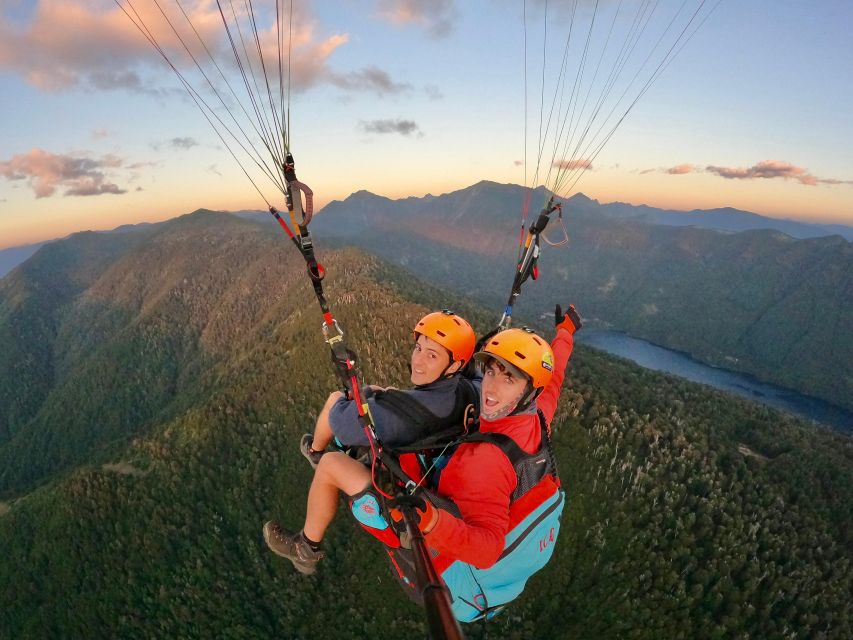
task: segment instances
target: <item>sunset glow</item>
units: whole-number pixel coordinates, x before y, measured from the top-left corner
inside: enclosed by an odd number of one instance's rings
[[[315,0],[294,3],[291,144],[302,179],[314,189],[318,207],[362,189],[392,198],[446,193],[483,180],[532,185],[535,172],[542,76],[541,2],[528,2],[528,100],[526,106],[522,3],[507,0],[425,3],[362,0],[345,3]],[[579,151],[554,163],[566,169],[587,168],[572,190],[604,202],[617,201],[683,210],[731,207],[782,218],[853,225],[853,128],[847,108],[853,95],[853,47],[844,26],[853,23],[853,7],[844,2],[821,3],[821,9],[763,1],[751,3],[722,2],[639,102],[598,155]],[[111,0],[15,0],[0,5],[0,84],[4,113],[0,143],[0,248],[60,237],[79,230],[113,228],[122,224],[161,220],[202,208],[221,210],[264,209],[264,202],[158,55]],[[215,3],[184,2],[204,37],[224,48]],[[260,27],[263,51],[275,49],[275,34],[269,23]],[[558,67],[563,47],[553,37],[546,70]],[[559,33],[565,18],[555,12],[548,27]],[[152,3],[138,2],[143,11],[154,11]],[[528,118],[525,168],[525,105]],[[267,182],[260,190],[277,196]]]

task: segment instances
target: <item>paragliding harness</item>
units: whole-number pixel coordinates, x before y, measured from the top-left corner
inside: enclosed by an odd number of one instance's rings
[[[447,417],[438,417],[429,409],[406,393],[395,390],[377,392],[374,396],[377,405],[396,414],[407,421],[415,432],[427,434],[412,443],[395,447],[392,454],[386,450],[386,454],[393,455],[399,468],[397,474],[392,470],[380,482],[389,494],[411,493],[425,486],[434,486],[432,481],[444,467],[457,446],[478,427],[476,417],[479,400],[477,389],[467,378],[460,376],[456,392],[455,406]],[[369,487],[360,493],[349,498],[349,506],[355,518],[364,529],[387,546],[398,547],[400,543],[399,536],[406,536],[404,523],[392,528],[385,516],[389,510],[390,499]],[[349,448],[345,452],[358,459],[365,460],[363,448]],[[443,499],[435,497],[436,503],[442,503]],[[455,505],[449,502],[448,507],[455,510]]]
[[[313,288],[323,315],[322,332],[331,352],[331,359],[346,396],[354,401],[359,415],[359,420],[369,444],[371,485],[382,500],[391,500],[393,496],[381,488],[377,479],[379,470],[383,468],[395,478],[398,485],[412,489],[418,485],[402,469],[396,457],[385,450],[377,436],[368,405],[359,385],[355,354],[347,348],[342,330],[331,312],[322,287],[325,269],[316,259],[308,226],[313,213],[313,192],[296,178],[293,156],[288,152],[283,166],[286,188],[286,203],[295,232],[289,227],[275,207],[269,206],[270,212],[303,256]],[[425,608],[431,637],[452,639],[464,638],[451,610],[448,592],[435,570],[421,532],[415,523],[416,517],[411,507],[403,507],[400,512],[412,546],[415,574]],[[305,207],[301,202],[305,195]],[[429,418],[422,413],[423,420]]]
[[[443,447],[466,432],[476,416],[479,405],[479,391],[469,378],[462,374],[457,374],[454,405],[448,416],[440,417],[408,393],[395,389],[389,389],[375,392],[372,396],[377,407],[394,414],[405,421],[413,434],[418,434],[415,441],[409,445],[395,447],[395,451],[400,452],[419,451]]]
[[[464,622],[493,617],[521,593],[528,579],[547,564],[553,552],[560,526],[560,519],[565,500],[552,450],[549,427],[540,411],[541,444],[539,450],[532,454],[524,452],[511,437],[501,433],[472,431],[455,442],[453,450],[463,444],[488,443],[498,447],[512,464],[516,474],[516,487],[510,499],[510,520],[503,551],[495,564],[486,569],[480,569],[446,554],[433,555],[432,563],[452,595],[452,612],[457,619]],[[422,603],[422,598],[417,586],[414,555],[409,543],[407,528],[387,515],[391,512],[389,502],[368,489],[349,500],[354,515],[364,529],[384,543],[394,573],[406,594],[415,602]],[[421,489],[435,506],[459,518],[459,510],[452,501],[437,494],[431,489],[438,486],[440,467],[429,476],[427,488]]]

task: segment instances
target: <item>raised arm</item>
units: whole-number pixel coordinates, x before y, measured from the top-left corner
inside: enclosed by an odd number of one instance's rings
[[[556,335],[551,344],[554,355],[553,375],[549,383],[537,399],[537,406],[544,414],[546,421],[550,424],[555,414],[565,374],[565,370],[573,349],[573,334],[582,327],[582,321],[572,305],[564,314],[559,304],[555,309],[555,315]]]

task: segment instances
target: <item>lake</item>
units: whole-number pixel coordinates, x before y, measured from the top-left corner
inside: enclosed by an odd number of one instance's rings
[[[748,375],[709,366],[695,360],[683,353],[670,350],[619,332],[585,329],[576,336],[578,343],[593,347],[630,360],[646,368],[670,373],[692,381],[705,384],[827,425],[848,433],[853,432],[853,412],[841,408],[816,398],[798,393],[792,390],[761,382]]]

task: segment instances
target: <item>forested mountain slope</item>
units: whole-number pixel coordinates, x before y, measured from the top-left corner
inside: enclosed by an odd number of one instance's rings
[[[572,291],[583,304],[585,316],[596,323],[687,353],[707,363],[752,374],[756,377],[810,394],[851,409],[853,403],[853,244],[839,236],[797,240],[778,232],[765,230],[731,233],[687,227],[663,226],[614,217],[580,194],[565,202],[564,215],[571,242],[559,250],[542,245],[541,282],[524,295],[521,309],[532,315],[546,314],[556,291]],[[367,249],[440,286],[449,287],[491,306],[503,305],[509,293],[525,190],[517,186],[484,182],[446,195],[393,201],[363,191],[327,206],[317,217],[315,227],[326,237],[333,235]],[[547,197],[540,188],[532,195],[531,221]],[[554,223],[547,232],[554,241],[560,236]]]
[[[316,577],[305,578],[265,549],[259,528],[270,517],[299,526],[311,471],[298,451],[298,440],[335,384],[301,257],[272,230],[218,215],[199,213],[181,219],[126,248],[77,294],[60,302],[65,311],[52,345],[60,374],[44,396],[44,408],[64,389],[81,389],[53,415],[42,409],[12,437],[18,454],[4,458],[7,497],[0,507],[0,638],[88,637],[349,638],[424,635],[420,611],[400,594],[380,549],[343,514],[326,539],[327,557]],[[465,627],[470,638],[615,638],[846,637],[852,622],[853,445],[850,439],[695,385],[646,370],[580,347],[572,359],[555,427],[558,463],[569,497],[554,561],[532,580],[520,601],[494,621]],[[494,321],[494,311],[485,312],[358,251],[322,251],[330,300],[368,381],[405,385],[411,326],[428,309],[449,305],[467,313],[481,330]],[[50,469],[40,459],[53,447],[73,450]],[[139,390],[165,376],[169,383],[149,395]],[[584,304],[571,290],[559,294]],[[30,428],[38,448],[26,445]]]

